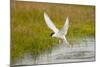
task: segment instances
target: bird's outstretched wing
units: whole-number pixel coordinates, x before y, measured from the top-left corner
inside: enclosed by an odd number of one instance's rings
[[[66,35],[68,30],[69,24],[69,20],[67,16],[64,26],[60,29],[60,33],[64,35]]]
[[[45,12],[44,13],[44,18],[46,23],[49,28],[55,32],[58,32],[58,30],[53,23]]]

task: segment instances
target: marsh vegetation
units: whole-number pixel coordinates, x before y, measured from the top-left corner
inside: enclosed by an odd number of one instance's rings
[[[70,43],[72,40],[76,40],[77,38],[92,37],[94,38],[95,36],[95,8],[94,6],[90,6],[74,5],[57,4],[41,3],[24,2],[20,2],[16,1],[18,2],[14,2],[14,5],[11,5],[11,62],[13,63],[15,62],[17,58],[23,57],[24,54],[29,52],[30,53],[31,53],[33,57],[38,57],[38,56],[46,51],[48,51],[52,50],[53,47],[57,45],[58,41],[58,39],[52,38],[50,37],[50,33],[52,33],[52,32],[47,26],[45,23],[43,14],[44,14],[45,11],[50,17],[59,30],[62,27],[67,16],[69,17],[69,26],[68,35],[67,33],[66,37]]]

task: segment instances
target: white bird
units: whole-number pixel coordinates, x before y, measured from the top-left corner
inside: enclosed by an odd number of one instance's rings
[[[64,26],[60,29],[60,30],[56,28],[56,27],[53,23],[45,12],[44,13],[44,18],[47,25],[53,32],[52,34],[51,32],[51,36],[54,37],[58,38],[62,41],[60,42],[63,42],[69,45],[68,41],[67,41],[65,36],[67,33],[69,25],[69,20],[67,16]]]

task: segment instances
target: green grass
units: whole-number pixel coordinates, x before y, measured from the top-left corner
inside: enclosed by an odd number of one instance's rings
[[[68,34],[66,36],[69,40],[77,38],[87,37],[87,36],[91,37],[92,35],[94,38],[95,32],[95,14],[95,7],[93,6],[85,6],[71,5],[67,5],[51,4],[41,3],[43,4],[38,3],[20,2],[16,2],[16,4],[15,5],[11,7],[11,30],[11,58],[12,62],[15,62],[17,58],[22,57],[23,57],[24,54],[28,52],[33,54],[33,56],[37,56],[42,53],[44,52],[52,49],[52,47],[56,45],[57,42],[58,44],[58,39],[52,38],[50,37],[50,33],[52,33],[52,32],[47,26],[45,23],[43,15],[44,11],[45,12],[49,15],[52,20],[57,27],[58,28],[60,29],[63,25],[67,16],[69,16],[70,21],[69,26]]]

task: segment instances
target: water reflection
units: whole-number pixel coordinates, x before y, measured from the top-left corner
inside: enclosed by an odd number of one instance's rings
[[[87,61],[94,61],[95,59],[95,47],[94,49],[95,42],[94,38],[85,38],[87,39],[83,39],[78,42],[71,42],[74,44],[72,48],[67,47],[67,45],[63,43],[64,44],[59,44],[58,46],[54,47],[53,48],[51,51],[52,52],[49,52],[42,54],[36,58],[34,59],[32,55],[30,53],[26,53],[23,58],[18,59],[16,63],[14,64],[17,65],[25,65],[40,64],[47,64],[51,63],[49,64],[54,63],[59,63],[68,62],[72,62]]]

